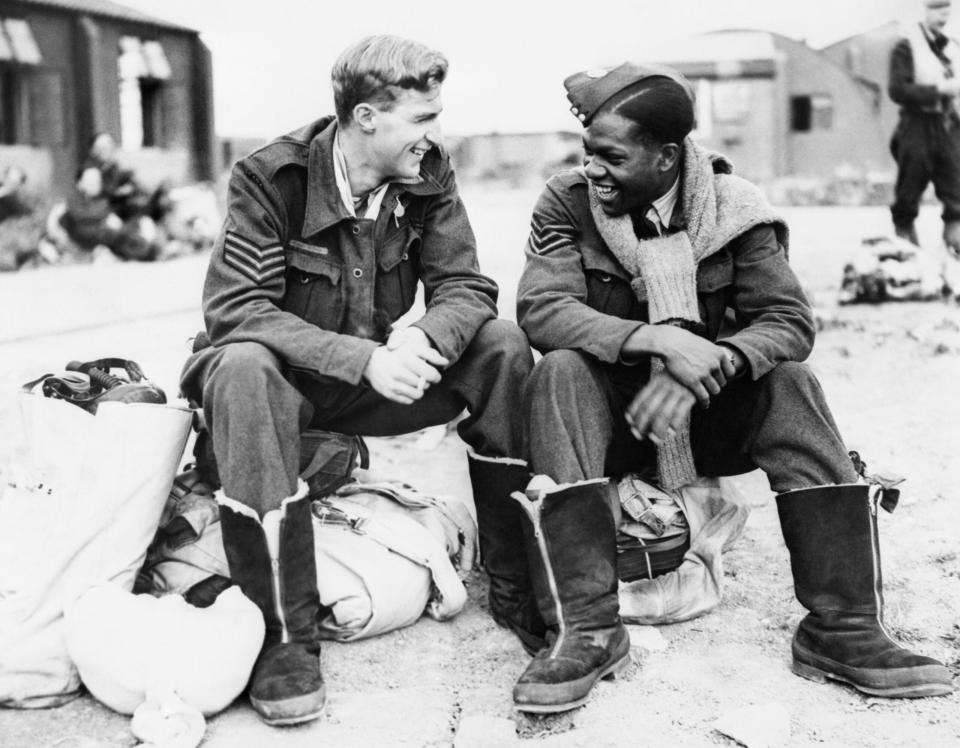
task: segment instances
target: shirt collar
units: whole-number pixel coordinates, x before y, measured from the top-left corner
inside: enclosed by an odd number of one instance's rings
[[[337,159],[334,155],[338,126],[335,119],[311,140],[309,148],[306,203],[302,237],[310,236],[340,221],[356,216],[345,168],[342,175],[347,186],[346,196],[341,189],[337,177]],[[426,196],[440,194],[445,189],[430,172],[422,170],[419,179],[398,183],[394,190],[403,190],[415,195]],[[390,185],[382,185],[384,192],[380,197],[381,204]],[[379,203],[374,218],[379,212]]]
[[[339,143],[339,135],[335,134],[332,145],[334,176],[340,196],[344,206],[351,216],[356,217],[356,210],[354,198],[350,187],[348,175],[348,166],[344,155]],[[375,220],[379,213],[389,182],[385,182],[371,191],[367,197],[364,218]]]
[[[680,181],[678,175],[669,190],[659,198],[654,200],[645,217],[652,221],[661,235],[670,227],[679,194],[679,185]]]

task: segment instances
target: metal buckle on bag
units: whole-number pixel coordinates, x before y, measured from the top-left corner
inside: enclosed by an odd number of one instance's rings
[[[362,526],[365,520],[361,517],[352,517],[341,509],[325,502],[321,500],[317,500],[313,502],[311,509],[314,517],[320,522],[321,526],[343,527],[355,532],[362,532]]]

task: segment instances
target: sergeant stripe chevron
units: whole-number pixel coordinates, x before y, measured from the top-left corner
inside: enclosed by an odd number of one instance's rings
[[[281,244],[261,248],[249,240],[231,231],[227,231],[224,240],[224,259],[226,263],[259,286],[283,273],[285,268],[284,250]]]
[[[530,246],[533,252],[539,255],[544,255],[570,241],[569,227],[559,224],[547,223],[541,216],[534,214],[531,221],[531,233],[529,238]]]

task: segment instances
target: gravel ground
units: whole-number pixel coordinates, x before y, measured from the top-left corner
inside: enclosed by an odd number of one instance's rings
[[[793,746],[960,746],[960,696],[902,701],[867,698],[845,687],[818,685],[794,676],[789,669],[789,638],[803,611],[794,599],[786,552],[765,478],[759,472],[736,479],[735,488],[752,509],[744,533],[725,557],[725,597],[719,608],[699,620],[658,628],[664,647],[634,647],[634,664],[619,680],[600,683],[587,705],[561,717],[529,718],[512,711],[510,689],[527,662],[516,639],[494,625],[486,609],[484,580],[478,572],[467,576],[470,601],[459,617],[443,624],[425,618],[412,627],[370,641],[324,647],[323,662],[330,695],[323,720],[299,728],[274,729],[263,726],[242,700],[209,721],[205,746],[247,746],[506,745],[517,741],[546,746],[734,745],[713,727],[719,717],[752,705],[769,717],[783,713],[790,729],[776,743]],[[811,363],[821,380],[849,446],[859,450],[874,469],[907,476],[903,499],[895,515],[881,517],[888,627],[907,644],[948,663],[956,677],[960,672],[960,509],[954,491],[960,400],[954,394],[960,368],[960,310],[952,301],[843,307],[834,305],[841,268],[862,237],[887,231],[887,212],[880,208],[806,208],[785,210],[792,229],[792,261],[818,307],[821,330]],[[0,468],[9,461],[12,394],[20,383],[72,360],[118,355],[138,360],[149,374],[172,393],[190,336],[199,326],[198,298],[205,259],[190,258],[160,266],[111,265],[55,269],[0,276]],[[127,720],[86,696],[58,709],[35,711],[0,710],[0,744],[6,748],[134,746]],[[533,192],[466,190],[465,198],[481,243],[481,263],[502,285],[501,310],[509,318]],[[432,450],[419,450],[415,437],[371,440],[375,468],[433,491],[471,501],[463,445],[452,431]],[[921,239],[934,246],[938,231],[936,210],[927,207],[920,221]]]

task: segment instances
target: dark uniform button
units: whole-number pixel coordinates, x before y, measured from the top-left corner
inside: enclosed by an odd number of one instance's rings
[[[354,224],[352,228],[352,232],[354,235],[358,235],[360,233],[360,229],[359,225]]]
[[[611,276],[607,274],[602,274],[599,279],[601,282],[605,283],[609,283],[611,280]]]
[[[353,276],[358,279],[362,277],[363,273],[362,269],[356,267],[353,271]]]
[[[401,260],[404,261],[408,260],[408,253],[404,252],[402,255]]]

